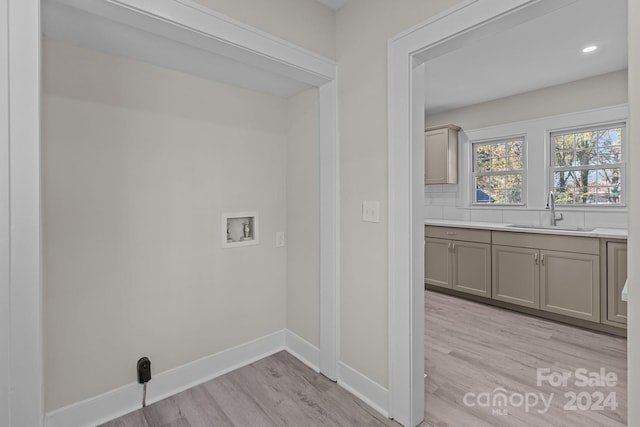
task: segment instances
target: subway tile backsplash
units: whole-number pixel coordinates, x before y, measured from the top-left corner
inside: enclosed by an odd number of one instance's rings
[[[511,208],[469,207],[459,198],[458,185],[431,185],[425,186],[424,195],[424,219],[443,219],[506,223],[511,224],[530,224],[534,225],[550,223],[550,212],[544,209],[536,208]],[[628,214],[624,211],[617,210],[608,212],[606,207],[600,207],[595,210],[566,209],[558,208],[557,213],[562,213],[564,218],[559,224],[584,227],[617,228],[627,228],[627,222]]]

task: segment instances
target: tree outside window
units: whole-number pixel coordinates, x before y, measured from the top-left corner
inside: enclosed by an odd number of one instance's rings
[[[624,124],[616,124],[601,127],[551,133],[551,147],[552,153],[551,176],[557,204],[566,205],[622,205],[623,176],[624,168],[622,154],[624,131]]]

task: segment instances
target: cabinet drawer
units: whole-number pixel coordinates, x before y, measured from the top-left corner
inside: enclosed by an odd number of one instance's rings
[[[491,231],[487,230],[470,229],[453,227],[425,226],[425,237],[438,238],[444,239],[465,241],[481,243],[491,243]]]
[[[592,237],[564,236],[559,235],[535,234],[506,231],[507,232],[498,231],[494,231],[492,235],[492,242],[499,245],[552,250],[599,255],[599,239]]]

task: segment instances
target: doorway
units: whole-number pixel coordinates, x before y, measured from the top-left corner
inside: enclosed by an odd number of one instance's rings
[[[390,412],[395,419],[405,425],[415,425],[421,421],[424,413],[423,360],[424,307],[423,224],[423,149],[422,138],[424,126],[424,65],[425,61],[511,27],[543,15],[573,2],[527,1],[503,2],[499,5],[480,0],[465,2],[390,40],[389,45],[389,207],[389,329]]]

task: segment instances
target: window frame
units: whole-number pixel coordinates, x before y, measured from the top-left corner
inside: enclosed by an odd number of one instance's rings
[[[626,192],[627,180],[626,156],[627,146],[627,130],[628,124],[626,120],[615,120],[610,121],[550,130],[547,132],[548,142],[547,174],[548,180],[548,185],[547,192],[551,191],[555,191],[555,183],[554,176],[556,172],[567,171],[585,171],[601,169],[620,169],[620,202],[616,204],[596,203],[580,203],[566,204],[555,202],[558,207],[564,209],[583,209],[587,208],[604,209],[627,208]],[[606,163],[592,164],[581,166],[555,166],[556,151],[555,149],[554,136],[575,133],[579,133],[616,128],[621,128],[620,147],[620,161],[617,163]]]
[[[470,158],[471,162],[470,187],[470,205],[473,207],[484,207],[488,208],[495,207],[504,207],[521,208],[527,206],[526,191],[527,185],[526,181],[528,168],[527,161],[527,134],[516,134],[514,135],[470,141],[471,154]],[[493,172],[477,172],[476,150],[476,146],[481,145],[495,145],[509,142],[519,140],[522,142],[522,169],[516,170]],[[521,174],[521,203],[484,203],[476,201],[476,178],[480,176],[490,176],[512,175],[516,173]]]

